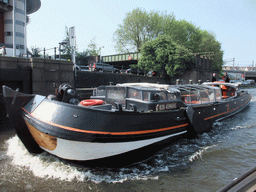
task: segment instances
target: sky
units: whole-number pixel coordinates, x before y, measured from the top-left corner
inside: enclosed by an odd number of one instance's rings
[[[98,48],[102,47],[101,56],[117,54],[114,48],[115,44],[113,37],[114,33],[117,29],[119,24],[122,24],[126,14],[136,8],[140,8],[146,10],[147,12],[154,11],[164,12],[168,14],[173,14],[177,20],[185,20],[193,24],[203,30],[206,30],[214,34],[217,41],[219,41],[224,52],[223,60],[231,61],[226,65],[233,65],[233,58],[235,58],[235,66],[256,66],[256,0],[181,0],[177,1],[171,0],[72,0],[41,0],[41,8],[35,13],[29,15],[31,21],[27,26],[27,42],[28,48],[35,47],[50,49],[59,46],[59,42],[62,42],[66,38],[65,28],[75,27],[76,41],[76,45],[79,52],[85,51],[92,40],[96,42]],[[48,54],[51,55],[54,51],[49,49]]]

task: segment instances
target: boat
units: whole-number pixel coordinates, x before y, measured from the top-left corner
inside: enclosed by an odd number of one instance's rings
[[[128,155],[134,152],[143,151],[136,154],[143,154],[147,150],[158,148],[174,140],[184,137],[194,137],[198,134],[210,131],[214,122],[234,114],[246,107],[251,99],[251,95],[247,91],[241,90],[231,84],[223,83],[213,83],[198,85],[193,84],[183,85],[174,85],[147,83],[126,83],[122,84],[102,86],[95,89],[93,95],[90,99],[82,100],[78,100],[76,89],[66,84],[62,84],[56,91],[56,95],[45,96],[34,94],[25,94],[3,85],[3,93],[10,120],[20,139],[29,152],[34,153],[40,153],[44,151],[63,159],[82,162],[89,162],[101,160],[113,159],[112,163],[116,163],[115,158],[123,156],[131,160],[134,156]]]
[[[213,82],[206,82],[201,85],[185,85],[173,86],[181,90],[181,98],[187,106],[187,115],[191,124],[195,130],[197,134],[202,134],[202,133],[210,131],[212,128],[213,123],[219,121],[236,114],[248,106],[251,100],[252,96],[246,90],[240,89],[239,84],[230,83],[226,83],[222,81],[217,81]]]

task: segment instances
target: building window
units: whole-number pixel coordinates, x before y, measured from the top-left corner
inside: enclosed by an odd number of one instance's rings
[[[12,32],[6,32],[6,36],[12,36]]]

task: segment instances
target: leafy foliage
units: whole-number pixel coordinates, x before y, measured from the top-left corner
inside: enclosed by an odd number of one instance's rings
[[[124,53],[125,52],[137,51],[140,52],[140,50],[143,44],[151,40],[156,38],[159,35],[163,34],[164,27],[164,23],[168,20],[172,20],[173,16],[157,12],[153,12],[153,11],[148,14],[145,10],[140,10],[142,9],[139,8],[135,9],[131,12],[127,13],[125,19],[123,20],[123,24],[119,25],[117,29],[114,34],[114,39],[116,42],[116,49],[120,52]]]
[[[88,56],[95,56],[100,54],[101,50],[101,48],[98,49],[94,39],[93,38],[90,42],[90,45],[89,43],[87,50],[86,48],[86,52],[88,53]]]
[[[221,49],[221,44],[215,39],[214,35],[207,31],[203,30],[191,23],[184,20],[176,20],[173,14],[169,15],[165,13],[161,13],[152,11],[148,13],[144,10],[137,8],[131,12],[127,13],[121,25],[119,25],[114,35],[116,43],[116,47],[118,51],[122,53],[124,52],[128,53],[132,51],[145,52],[153,54],[147,57],[155,57],[156,52],[152,50],[154,48],[149,46],[148,42],[154,41],[161,35],[169,36],[176,45],[172,44],[173,47],[180,47],[179,51],[183,50],[183,53],[188,52],[195,55],[196,54],[207,55],[212,61],[212,69],[214,70],[221,71],[223,62],[222,58],[223,56],[223,52]],[[155,70],[160,70],[159,65],[156,60],[152,60],[146,59],[145,64],[140,63],[140,65],[145,67],[149,65],[149,68],[155,68]],[[168,74],[173,75],[177,72],[184,68],[183,66],[176,66],[177,64],[173,67],[173,72],[169,71]],[[172,56],[172,63],[176,61],[175,56]],[[144,49],[143,46],[147,46]],[[185,58],[181,58],[182,61]]]
[[[151,70],[160,72],[161,73],[165,76],[166,78],[168,74],[171,78],[178,75],[187,69],[193,67],[192,56],[191,54],[185,47],[178,44],[169,36],[163,35],[149,42],[145,43],[141,50],[141,55],[140,59],[138,63],[138,67],[143,68],[147,71]]]
[[[222,70],[223,60],[223,54],[224,54],[222,50],[221,49],[221,43],[217,42],[213,34],[211,34],[207,31],[201,31],[201,41],[199,47],[200,52],[212,52],[215,54],[209,58],[213,61],[213,64],[212,69],[215,70],[220,71]]]
[[[87,58],[89,55],[87,51],[82,51],[84,52],[77,52],[76,55],[76,63],[79,65],[87,65],[88,63],[88,59]]]
[[[41,50],[40,48],[35,46],[36,47],[31,47],[31,55],[34,57],[41,57],[41,52],[40,54]]]
[[[93,38],[90,42],[90,43],[87,48],[86,51],[80,52],[76,52],[76,61],[78,65],[83,65],[88,63],[88,56],[96,56],[100,54],[101,52],[101,48],[98,49],[94,39]]]
[[[192,53],[196,54],[209,55],[209,52],[210,53],[214,54],[208,57],[213,61],[213,63],[212,69],[214,70],[221,71],[223,60],[222,61],[223,52],[221,49],[221,44],[215,39],[214,35],[207,31],[203,30],[202,30],[191,23],[188,22],[184,20],[179,21],[173,20],[175,21],[169,21],[166,25],[165,31],[164,33],[172,37],[175,41],[177,43],[184,46],[185,47]]]

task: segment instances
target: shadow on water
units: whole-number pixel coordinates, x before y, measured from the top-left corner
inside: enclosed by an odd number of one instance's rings
[[[6,119],[2,119],[0,123],[0,143],[6,139],[7,139],[11,136],[14,136],[15,135],[15,131],[12,127],[10,122],[8,118],[4,118]]]

